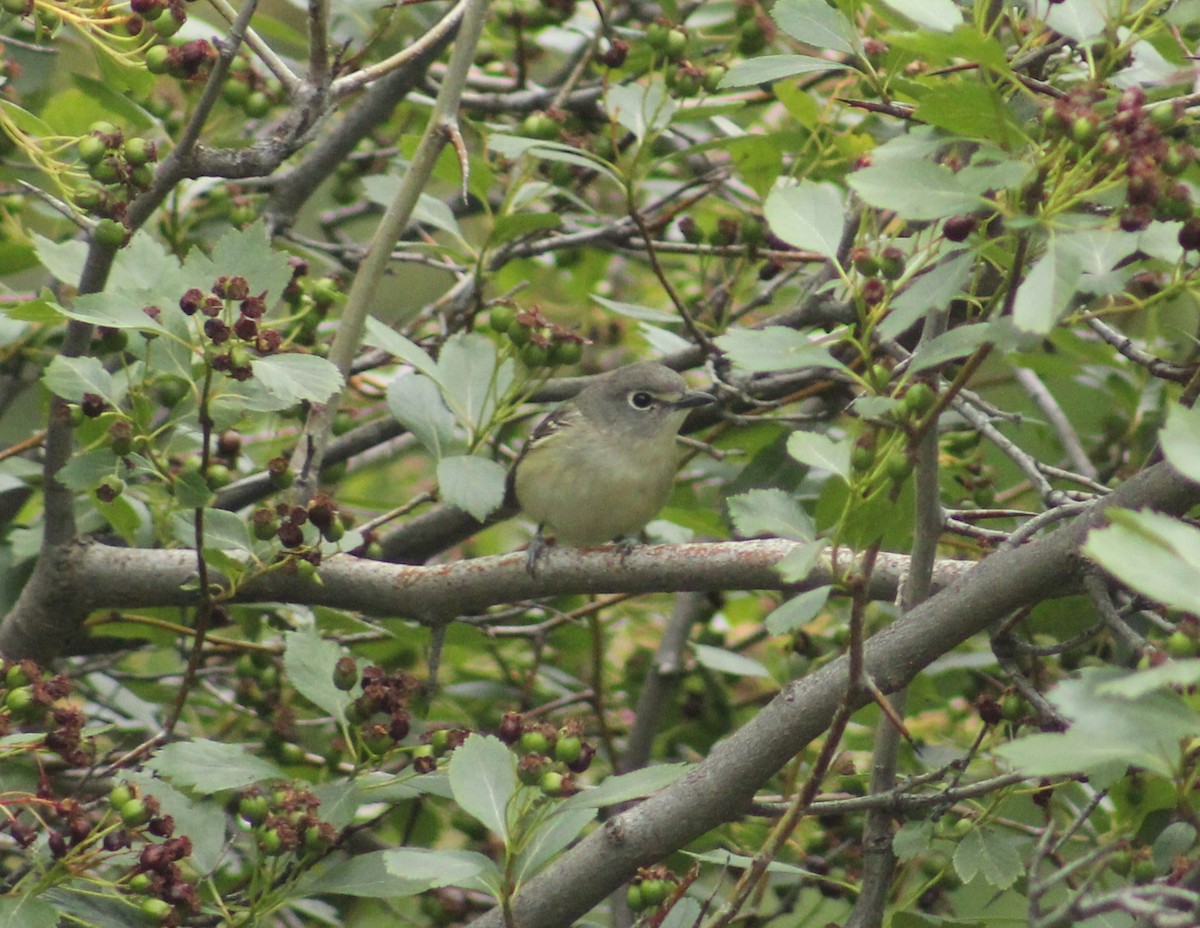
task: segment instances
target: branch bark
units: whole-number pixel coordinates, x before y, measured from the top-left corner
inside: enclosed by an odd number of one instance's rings
[[[526,885],[511,900],[512,923],[524,928],[555,928],[572,924],[628,879],[639,868],[653,863],[721,824],[739,816],[772,775],[826,729],[846,695],[849,665],[845,657],[785,687],[754,719],[716,747],[708,757],[678,782],[604,824]],[[1200,487],[1187,481],[1163,463],[1141,473],[1065,527],[1019,548],[997,552],[980,562],[972,571],[867,641],[864,656],[867,670],[884,693],[903,688],[933,661],[1015,609],[1066,594],[1080,568],[1079,547],[1107,506],[1148,507],[1179,515],[1200,502]],[[497,907],[471,923],[474,928],[502,928],[505,920]]]

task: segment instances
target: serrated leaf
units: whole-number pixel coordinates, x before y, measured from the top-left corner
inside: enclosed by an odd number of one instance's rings
[[[935,829],[934,823],[927,820],[906,821],[893,837],[892,845],[893,851],[900,861],[908,861],[923,856],[928,853],[932,845]]]
[[[272,762],[254,755],[243,745],[200,739],[174,743],[162,747],[147,763],[148,767],[173,784],[205,795],[239,788],[270,780],[285,779],[284,772]]]
[[[1113,524],[1089,532],[1082,552],[1124,583],[1155,600],[1191,612],[1200,612],[1200,587],[1195,582],[1200,573],[1200,531],[1175,518],[1151,511],[1109,510],[1106,514]]]
[[[769,677],[770,673],[761,663],[738,653],[721,648],[693,643],[691,647],[699,664],[714,671],[740,676],[761,677]]]
[[[652,765],[626,774],[608,777],[593,789],[586,789],[566,800],[562,805],[563,809],[586,808],[600,808],[648,796],[668,786],[692,769],[693,765],[680,763]]]
[[[985,828],[975,828],[968,832],[956,847],[953,862],[959,878],[965,883],[981,875],[988,884],[998,889],[1008,889],[1024,872],[1024,866],[1020,856],[1007,839],[1006,835],[994,829],[987,829],[988,835],[984,835]]]
[[[1071,724],[1066,732],[1031,735],[999,747],[996,751],[1015,767],[1035,777],[1085,773],[1099,780],[1121,776],[1131,764],[1168,778],[1175,776],[1180,758],[1179,741],[1200,734],[1200,715],[1173,690],[1155,690],[1133,699],[1107,694],[1102,686],[1125,675],[1123,671],[1108,668],[1088,668],[1076,679],[1064,680],[1048,693],[1051,701]]]
[[[26,893],[15,897],[11,896],[0,898],[0,928],[55,928],[59,923],[59,911],[47,901],[32,893]]]
[[[283,353],[256,359],[251,362],[254,375],[264,387],[286,407],[302,401],[323,403],[340,390],[343,384],[342,375],[336,366],[325,358],[294,353]]]
[[[251,293],[256,295],[266,290],[269,301],[278,299],[293,276],[286,252],[273,248],[263,220],[259,219],[244,229],[231,228],[217,242],[213,249],[209,264],[219,275],[244,277],[249,285]],[[193,254],[199,259],[198,249],[189,254],[185,267],[192,271]]]
[[[504,502],[507,476],[507,469],[496,461],[473,455],[452,455],[439,459],[437,466],[437,475],[441,497],[444,501],[461,509],[480,521],[484,521]]]
[[[945,166],[922,158],[912,157],[877,159],[871,165],[850,175],[847,182],[867,204],[881,209],[892,210],[908,220],[932,220],[970,212],[987,205],[982,189],[977,190]]]
[[[426,375],[405,372],[394,379],[387,388],[387,405],[393,416],[414,435],[435,458],[458,453],[465,449],[465,442],[457,435],[455,418],[444,402],[438,386]]]
[[[787,442],[787,453],[797,460],[812,467],[828,471],[848,482],[850,471],[850,456],[852,444],[848,439],[834,440],[820,433],[796,431],[790,435]]]
[[[814,252],[835,261],[842,236],[846,212],[842,191],[833,184],[806,181],[800,184],[778,187],[768,195],[764,208],[764,215],[773,233],[794,247]]]
[[[1012,319],[1019,330],[1039,335],[1047,334],[1052,330],[1080,287],[1082,272],[1081,262],[1075,252],[1059,245],[1057,237],[1051,237],[1045,252],[1035,263],[1021,284],[1015,298]]]
[[[511,381],[511,368],[498,367],[498,358],[495,343],[479,333],[459,333],[446,340],[437,360],[438,378],[447,406],[453,411],[460,424],[475,433],[490,420],[494,412],[496,399],[507,391]]]
[[[285,649],[283,666],[287,679],[304,698],[332,716],[341,725],[345,720],[345,710],[351,700],[351,694],[334,686],[334,666],[345,653],[339,645],[321,638],[314,627],[309,626],[284,634]]]
[[[771,14],[782,31],[798,41],[815,47],[828,49],[848,54],[860,54],[861,48],[856,29],[847,17],[821,0],[778,0],[771,9]]]
[[[480,875],[494,876],[495,868],[489,859],[478,853],[465,851],[402,848],[361,854],[349,859],[332,858],[332,863],[302,887],[307,894],[327,894],[384,899],[414,895],[443,886],[454,885],[480,889]]]
[[[499,216],[495,219],[489,237],[489,243],[495,246],[512,240],[557,228],[562,225],[562,216],[552,212],[526,212]]]
[[[1159,666],[1131,672],[1127,675],[1104,683],[1096,687],[1100,694],[1135,699],[1155,690],[1192,686],[1200,682],[1200,659],[1174,659]]]
[[[82,492],[93,489],[102,478],[116,472],[118,458],[107,446],[95,448],[75,454],[55,475],[56,479],[73,492]]]
[[[34,245],[39,262],[59,281],[73,286],[77,284],[87,257],[88,247],[85,242],[75,239],[62,242],[55,242],[36,233],[32,233],[30,237]]]
[[[742,329],[729,331],[715,340],[717,345],[726,352],[736,367],[748,372],[768,372],[803,369],[812,367],[844,370],[845,366],[831,355],[826,347],[817,343],[804,333],[787,327],[769,326],[759,330]]]
[[[824,606],[832,590],[832,586],[823,586],[802,593],[784,602],[770,613],[766,619],[766,627],[769,633],[775,635],[789,634],[812,620]]]
[[[719,89],[725,89],[769,83],[804,73],[844,70],[849,68],[848,64],[806,55],[763,55],[734,63],[719,83]]]
[[[1168,411],[1165,425],[1160,432],[1159,439],[1163,453],[1169,463],[1180,473],[1194,482],[1200,482],[1200,409],[1174,405]]]
[[[941,32],[950,32],[962,24],[963,20],[961,11],[952,0],[884,0],[887,6],[911,20],[918,26]]]
[[[47,389],[60,397],[77,402],[81,400],[84,394],[90,393],[98,395],[114,406],[119,403],[124,393],[117,388],[113,377],[97,358],[88,356],[74,357],[56,355],[45,370],[42,380]]]
[[[364,340],[365,344],[385,351],[402,361],[411,365],[418,371],[436,380],[437,364],[421,347],[375,318],[369,316],[366,322]]]
[[[796,583],[808,578],[812,573],[827,544],[822,540],[814,540],[805,544],[799,545],[775,565],[775,569],[786,583]]]
[[[975,254],[965,251],[952,257],[913,279],[891,302],[888,313],[878,328],[879,336],[884,339],[895,339],[921,319],[931,310],[942,310],[961,293],[978,262]]]
[[[487,827],[507,844],[509,839],[507,813],[508,802],[517,789],[517,783],[514,754],[498,738],[476,734],[471,735],[451,755],[448,772],[450,784],[455,800],[463,810]]]
[[[681,321],[679,315],[649,307],[608,299],[597,294],[592,294],[592,299],[602,307],[619,315],[647,322],[662,324],[673,324]]]
[[[747,538],[764,535],[804,541],[813,539],[816,530],[809,514],[803,510],[792,493],[772,488],[751,490],[727,500],[731,522],[739,534]]]
[[[678,107],[668,94],[663,79],[656,76],[645,84],[632,83],[620,84],[610,87],[604,99],[605,108],[608,114],[629,131],[640,141],[645,140],[648,134],[661,132],[669,125]]]
[[[430,888],[452,885],[470,888],[483,888],[496,881],[499,875],[493,860],[477,852],[457,850],[428,850],[421,848],[400,848],[384,852],[388,872],[406,879],[419,878],[428,881]]]
[[[533,876],[548,862],[575,840],[586,826],[597,817],[596,808],[559,809],[550,819],[539,826],[523,845],[516,869],[517,885]]]

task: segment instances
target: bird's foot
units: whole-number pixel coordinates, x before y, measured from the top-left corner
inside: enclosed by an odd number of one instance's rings
[[[548,546],[543,534],[542,527],[539,526],[538,530],[528,546],[526,562],[526,569],[531,577],[535,577],[537,573],[539,559],[543,556]]]

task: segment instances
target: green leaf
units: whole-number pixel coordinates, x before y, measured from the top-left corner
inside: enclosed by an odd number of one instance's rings
[[[768,195],[764,208],[764,215],[772,231],[789,244],[801,249],[813,251],[832,260],[836,260],[846,214],[845,202],[841,190],[833,184],[806,181],[799,184],[778,187]]]
[[[706,668],[719,672],[740,676],[769,677],[770,673],[761,663],[738,653],[721,648],[693,643],[689,645],[695,654],[697,662]]]
[[[73,286],[77,284],[87,257],[88,247],[85,242],[75,239],[62,242],[55,242],[33,232],[30,237],[34,244],[38,260],[57,280]]]
[[[909,365],[909,372],[915,373],[937,367],[972,354],[983,345],[989,343],[1001,348],[1015,345],[1019,340],[1019,333],[1015,332],[1008,320],[1000,319],[990,322],[959,326],[919,345]]]
[[[546,212],[529,212],[504,215],[496,217],[489,236],[489,244],[495,246],[512,240],[557,228],[562,225],[562,218],[558,213]]]
[[[861,45],[855,27],[848,18],[822,0],[778,0],[770,11],[780,29],[796,40],[815,47],[828,49],[852,55],[861,54]]]
[[[372,347],[376,347],[409,364],[416,370],[437,381],[437,363],[418,345],[370,315],[366,321],[364,343]]]
[[[680,318],[677,314],[639,305],[608,299],[596,294],[592,294],[592,299],[605,309],[626,317],[648,322],[662,324],[671,324],[681,322]]]
[[[755,865],[755,859],[749,855],[738,854],[722,849],[703,852],[696,852],[684,851],[685,855],[701,862],[714,864],[721,867],[737,869],[748,869]],[[766,872],[819,878],[820,875],[813,871],[780,861],[770,861],[766,866]]]
[[[789,634],[812,620],[824,606],[833,588],[832,586],[823,586],[802,593],[784,602],[770,613],[766,619],[766,627],[769,633],[775,635]]]
[[[345,723],[345,710],[352,698],[350,693],[339,689],[334,684],[334,666],[346,652],[336,643],[322,639],[314,627],[309,626],[284,634],[285,649],[283,666],[287,679],[304,698],[331,715],[340,724]]]
[[[42,377],[42,382],[51,392],[65,399],[77,402],[87,393],[96,394],[114,406],[118,405],[123,395],[123,390],[119,390],[112,376],[97,358],[87,356],[75,357],[56,355],[47,367]]]
[[[1101,694],[1129,698],[1137,698],[1155,690],[1188,687],[1200,682],[1200,659],[1175,659],[1155,667],[1136,671],[1099,685],[1097,689]]]
[[[55,474],[57,480],[73,492],[82,492],[90,490],[96,486],[103,477],[116,473],[119,459],[106,445],[77,453]]]
[[[763,55],[734,63],[722,79],[719,85],[720,89],[726,89],[770,83],[804,73],[844,70],[850,68],[848,64],[806,55]]]
[[[849,176],[848,183],[867,204],[881,209],[892,210],[908,220],[933,220],[973,211],[987,205],[981,193],[969,188],[962,179],[947,167],[927,160],[909,159],[891,159],[881,162],[877,157],[873,163]]]
[[[962,12],[952,0],[884,0],[887,6],[914,22],[918,26],[939,32],[950,32],[962,24]]]
[[[832,356],[824,345],[819,344],[802,332],[784,326],[769,326],[762,329],[734,329],[716,339],[716,344],[725,352],[736,367],[748,372],[767,372],[813,368],[845,369],[844,365]]]
[[[598,157],[589,155],[576,148],[562,143],[501,134],[497,133],[488,137],[488,148],[509,159],[516,159],[526,154],[544,160],[561,162],[596,171],[612,180],[619,185],[621,181],[608,164]],[[547,186],[548,190],[555,190]]]
[[[479,888],[478,877],[482,875],[495,876],[495,867],[488,858],[475,852],[447,850],[436,851],[417,848],[402,848],[361,854],[350,859],[331,858],[331,864],[302,886],[306,895],[327,894],[374,898],[391,898],[414,895],[443,886],[454,885]]]
[[[661,921],[657,923],[657,928],[691,928],[702,923],[704,912],[698,899],[688,896],[683,896],[674,904]]]
[[[7,896],[0,899],[0,928],[56,928],[59,922],[59,911],[52,905],[31,892],[18,896]]]
[[[1159,439],[1163,453],[1169,463],[1181,474],[1194,482],[1200,482],[1200,409],[1190,408],[1180,405],[1173,405],[1168,410],[1166,422],[1160,432]]]
[[[473,733],[451,755],[448,771],[450,784],[455,800],[463,810],[487,827],[507,844],[509,839],[507,815],[508,802],[517,789],[517,781],[514,755],[500,739]]]
[[[253,360],[251,364],[254,374],[265,388],[286,407],[302,401],[321,403],[333,396],[343,385],[342,375],[336,366],[325,358],[294,353],[282,353]]]
[[[644,85],[636,83],[620,84],[610,87],[604,101],[606,112],[621,125],[633,133],[639,141],[644,141],[651,132],[657,134],[668,127],[678,107],[667,93],[664,80],[657,75]]]
[[[524,841],[516,866],[517,885],[533,876],[548,862],[569,845],[596,816],[596,808],[577,808],[565,809],[561,808],[538,828]]]
[[[230,511],[210,508],[204,510],[204,549],[240,550],[249,551],[253,546],[246,520],[243,516]],[[192,517],[190,512],[187,516],[190,525]]]
[[[1067,0],[1067,2],[1049,5],[1044,17],[1046,24],[1052,29],[1081,43],[1085,43],[1104,34],[1108,26],[1108,12],[1109,4],[1103,0]]]
[[[799,504],[794,495],[779,489],[772,488],[751,490],[727,500],[730,518],[737,532],[743,537],[751,538],[763,535],[805,541],[815,538],[815,528],[811,518]]]
[[[693,765],[680,763],[649,766],[629,773],[606,778],[595,789],[585,789],[565,801],[560,808],[566,809],[585,808],[601,808],[648,796],[668,786],[692,769]]]
[[[1018,878],[1024,874],[1024,866],[1021,857],[1013,846],[1009,835],[997,829],[978,827],[968,832],[958,844],[955,850],[953,861],[958,876],[965,883],[981,875],[988,884],[998,889],[1006,889],[1014,884]]]
[[[1030,735],[1000,747],[996,750],[1016,768],[1032,776],[1051,776],[1084,773],[1102,782],[1116,779],[1132,765],[1165,777],[1173,777],[1181,761],[1179,741],[1200,734],[1200,717],[1178,692],[1158,689],[1132,700],[1103,692],[1103,685],[1124,676],[1124,672],[1110,668],[1090,668],[1082,671],[1079,678],[1062,681],[1048,694],[1051,701],[1072,724],[1066,732]]]
[[[848,439],[835,440],[818,433],[798,431],[790,435],[787,442],[787,453],[797,460],[812,467],[828,471],[848,482],[850,472],[850,455],[852,444]]]
[[[935,826],[933,822],[926,820],[913,820],[905,822],[893,837],[892,845],[893,851],[900,861],[909,861],[923,856],[929,852],[932,846],[935,830]]]
[[[1012,318],[1015,325],[1021,330],[1040,335],[1046,334],[1052,330],[1080,287],[1082,268],[1079,258],[1071,249],[1060,247],[1057,236],[1052,236],[1048,242],[1046,250],[1029,271],[1016,294]]]
[[[243,745],[200,739],[173,743],[161,748],[146,765],[177,786],[190,789],[205,795],[239,788],[268,780],[285,779],[283,772],[273,763],[250,753]]]
[[[387,400],[388,408],[399,422],[412,433],[435,458],[465,450],[465,442],[457,435],[455,418],[445,404],[437,385],[425,375],[405,372],[394,379],[387,388]]]
[[[1089,532],[1083,548],[1084,553],[1123,583],[1157,601],[1191,612],[1200,612],[1200,589],[1195,580],[1200,574],[1200,531],[1172,517],[1146,510],[1137,512],[1111,509],[1105,513],[1113,524]]]
[[[977,256],[970,252],[963,251],[938,264],[928,271],[914,278],[891,302],[888,313],[878,328],[879,336],[884,339],[895,339],[931,311],[944,309],[953,299],[961,294],[978,262]]]
[[[1023,135],[1022,129],[1013,115],[1007,100],[993,86],[970,79],[965,79],[932,86],[920,96],[914,117],[964,138],[994,141],[1004,147],[1014,145]]]
[[[805,544],[799,545],[775,565],[775,569],[786,582],[797,583],[808,578],[811,574],[826,547],[826,543],[822,540],[814,540]]]
[[[428,850],[421,848],[400,848],[384,852],[387,871],[406,880],[415,878],[427,881],[429,888],[452,885],[469,888],[484,888],[483,877],[492,882],[498,882],[499,876],[494,861],[478,852],[455,850]]]
[[[286,252],[272,248],[264,221],[260,219],[244,229],[231,228],[216,242],[210,259],[204,259],[217,275],[244,277],[249,284],[251,293],[256,295],[266,290],[269,299],[278,299],[293,276]],[[192,250],[184,266],[190,273],[204,265],[199,250]]]
[[[511,365],[499,364],[495,344],[487,337],[477,333],[459,333],[446,340],[437,360],[438,378],[446,403],[454,413],[460,424],[475,434],[490,421],[494,413],[497,397],[505,394],[511,384],[513,372]]]
[[[444,501],[463,510],[478,520],[483,521],[503,504],[505,496],[507,475],[507,468],[495,461],[475,455],[449,455],[441,458],[437,464],[437,475],[441,496]]]

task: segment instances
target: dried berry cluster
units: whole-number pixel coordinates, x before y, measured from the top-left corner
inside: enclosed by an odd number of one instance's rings
[[[265,292],[256,296],[251,295],[246,278],[221,276],[207,293],[197,288],[190,288],[179,300],[180,309],[188,316],[199,314],[207,317],[203,324],[203,333],[219,351],[213,353],[209,361],[214,370],[226,372],[235,380],[243,381],[253,377],[251,349],[263,356],[277,352],[282,344],[282,336],[277,329],[261,327],[260,319],[266,312]],[[237,303],[237,316],[233,317],[232,306]]]
[[[15,732],[45,732],[41,742],[27,743],[23,746],[32,750],[41,748],[57,754],[69,765],[78,767],[87,766],[93,759],[94,747],[81,736],[86,718],[75,706],[61,704],[71,692],[70,682],[64,677],[45,675],[34,661],[27,660],[15,662],[5,660],[3,667],[3,684],[0,688],[0,737]]]
[[[402,671],[388,672],[377,666],[372,665],[363,669],[361,676],[362,692],[347,709],[347,720],[356,727],[363,745],[374,754],[381,755],[408,737],[411,726],[411,717],[407,707],[409,699],[419,686],[415,677]],[[347,692],[358,682],[357,668],[352,658],[344,657],[335,665],[334,684]]]

